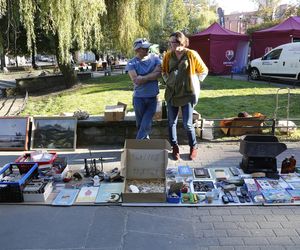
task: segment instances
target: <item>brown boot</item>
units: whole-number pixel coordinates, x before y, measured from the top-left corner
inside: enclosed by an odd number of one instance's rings
[[[173,148],[172,155],[174,159],[175,160],[179,160],[180,158],[179,149],[178,145],[174,145]]]
[[[189,157],[190,160],[195,160],[197,156],[197,148],[190,148],[190,152]]]

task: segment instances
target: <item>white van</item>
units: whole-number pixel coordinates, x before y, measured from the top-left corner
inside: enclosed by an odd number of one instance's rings
[[[300,43],[287,43],[289,44],[284,44],[277,47],[273,49],[262,57],[263,58],[258,58],[251,61],[249,67],[249,74],[251,79],[256,80],[260,78],[276,78],[281,79],[300,80]]]

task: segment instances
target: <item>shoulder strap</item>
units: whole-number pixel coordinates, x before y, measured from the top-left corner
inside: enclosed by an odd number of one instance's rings
[[[185,55],[182,55],[182,56],[176,63],[169,71],[170,74],[173,70],[174,71],[178,69],[178,66],[182,60]]]

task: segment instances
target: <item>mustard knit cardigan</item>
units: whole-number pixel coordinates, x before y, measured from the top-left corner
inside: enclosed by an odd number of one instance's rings
[[[205,75],[205,78],[208,73],[208,69],[203,61],[197,52],[193,50],[187,49],[186,49],[190,67],[190,73],[189,75],[191,76],[195,74],[200,75]],[[168,51],[165,55],[163,59],[162,68],[162,73],[164,74],[168,74],[169,72],[169,60],[171,56],[171,51]],[[199,79],[202,81],[205,79],[201,79]]]

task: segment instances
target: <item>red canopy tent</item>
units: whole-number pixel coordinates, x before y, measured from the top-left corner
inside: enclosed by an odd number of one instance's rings
[[[254,32],[252,35],[252,41],[251,58],[253,59],[261,57],[273,48],[283,44],[292,42],[300,40],[300,17],[290,17],[281,23],[270,28]]]
[[[232,70],[241,71],[246,66],[247,62],[249,43],[249,39],[247,35],[243,35],[226,29],[222,27],[216,22],[209,27],[205,30],[199,33],[193,35],[189,37],[190,43],[190,48],[196,50],[200,55],[203,60],[209,69],[209,72],[215,74],[230,74]]]

